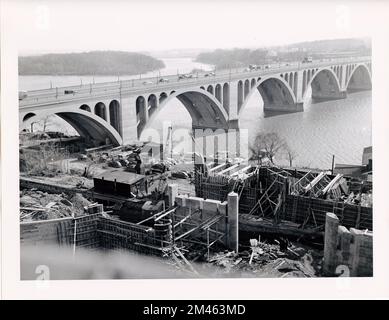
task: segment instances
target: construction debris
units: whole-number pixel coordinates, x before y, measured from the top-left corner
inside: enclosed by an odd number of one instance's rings
[[[69,217],[76,217],[85,215],[85,212],[92,203],[86,199],[80,194],[76,194],[71,197],[62,193],[63,194],[53,194],[44,192],[37,190],[31,189],[29,190],[22,190],[20,200],[20,221],[33,221],[55,219]]]
[[[250,247],[251,251],[245,250],[237,255],[234,251],[217,252],[209,258],[209,263],[215,266],[220,267],[223,273],[244,273],[249,272],[261,277],[315,277],[319,276],[321,271],[320,264],[322,253],[317,250],[309,249],[292,243],[286,252],[281,251],[280,245],[267,243],[266,241],[260,242],[255,239],[250,239]]]

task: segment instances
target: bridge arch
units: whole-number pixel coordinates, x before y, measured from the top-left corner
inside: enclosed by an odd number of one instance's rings
[[[94,113],[101,118],[105,120],[107,119],[106,108],[105,104],[102,102],[98,102],[95,106],[95,111]]]
[[[159,104],[160,104],[169,96],[164,92],[162,92],[159,97]]]
[[[84,104],[80,106],[80,109],[90,112],[91,112],[91,111],[90,107],[86,104]]]
[[[32,112],[28,112],[30,113],[25,114],[23,117],[22,121],[24,122],[30,119],[35,116],[36,116],[36,114]]]
[[[110,125],[113,127],[121,134],[121,110],[120,103],[116,100],[112,100],[109,105],[109,113]]]
[[[315,70],[308,70],[306,80],[303,75],[303,81],[306,81],[306,85],[303,86],[303,100],[305,100],[308,90],[307,90],[310,86],[312,89],[312,99],[321,99],[330,97],[337,98],[341,97],[341,87],[337,76],[334,69],[330,68],[321,68],[316,72],[312,72]]]
[[[245,80],[244,85],[244,98],[246,99],[249,94],[250,90],[250,85],[249,80]]]
[[[296,99],[294,94],[286,79],[280,76],[274,77],[268,77],[260,78],[256,83],[255,87],[250,91],[249,95],[245,99],[239,111],[237,112],[241,113],[248,101],[253,92],[257,89],[261,96],[264,103],[264,109],[269,111],[274,110],[278,111],[283,108],[287,108],[287,107],[296,103]]]
[[[221,103],[222,103],[222,89],[220,84],[217,84],[215,87],[215,96],[217,100]]]
[[[211,94],[213,94],[214,93],[214,89],[212,85],[210,85],[207,87],[207,91]]]
[[[228,128],[228,114],[216,97],[207,91],[200,89],[190,88],[192,89],[186,89],[178,90],[165,99],[160,105],[156,112],[148,119],[141,116],[138,122],[138,138],[140,137],[144,129],[148,128],[159,112],[166,106],[167,106],[172,99],[177,98],[184,106],[192,118],[192,127],[211,128]]]
[[[349,91],[371,90],[372,86],[372,80],[370,71],[367,65],[363,64],[358,64],[350,73],[349,77],[347,80],[346,86],[346,90]]]
[[[229,83],[224,83],[223,88],[223,101],[222,103],[224,108],[228,113],[230,101],[230,87]]]
[[[106,121],[99,116],[89,111],[78,108],[73,108],[68,110],[63,107],[55,112],[48,110],[43,110],[34,114],[34,116],[40,119],[43,119],[51,115],[55,115],[61,118],[74,128],[81,137],[84,138],[86,143],[91,146],[99,146],[108,143],[117,146],[122,144],[122,138],[117,130]],[[27,121],[33,117],[25,118],[32,113],[28,113],[22,117]]]
[[[244,98],[243,97],[243,84],[242,80],[239,80],[237,86],[237,97],[238,111],[239,113],[241,106],[242,108]]]
[[[144,97],[142,96],[138,96],[136,100],[136,117],[137,123],[138,137],[140,134],[140,132],[144,127],[147,121],[147,118],[148,114],[146,111],[146,101]]]
[[[156,110],[158,105],[158,101],[155,95],[154,94],[150,94],[152,95],[149,95],[147,103],[148,113],[148,117],[151,117],[152,115]]]

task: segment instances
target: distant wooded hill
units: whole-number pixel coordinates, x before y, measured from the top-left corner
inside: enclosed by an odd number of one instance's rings
[[[216,65],[216,69],[222,69],[246,66],[250,64],[261,64],[282,61],[298,61],[307,56],[317,59],[332,57],[339,57],[347,55],[367,55],[371,54],[371,44],[370,39],[337,39],[333,40],[322,40],[298,43],[289,45],[266,48],[252,49],[243,49],[239,48],[233,49],[219,49],[209,52],[205,52],[201,53],[197,56],[196,61],[208,64]]]
[[[115,51],[91,51],[93,52],[54,54],[47,54],[36,56],[23,56],[19,57],[19,75],[131,75],[144,73],[166,67],[162,61],[147,55],[139,53]]]

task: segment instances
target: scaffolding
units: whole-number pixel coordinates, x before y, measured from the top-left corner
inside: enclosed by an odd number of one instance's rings
[[[253,167],[244,169],[247,174],[242,178],[238,174],[210,176],[196,176],[196,196],[224,201],[229,191],[235,191],[239,197],[239,213],[263,219],[271,219],[274,223],[289,222],[296,224],[300,230],[311,229],[319,232],[324,229],[326,211],[335,213],[346,227],[363,228],[372,230],[372,208],[351,203],[347,200],[350,195],[350,190],[361,193],[363,189],[371,190],[371,186],[351,180],[350,186],[342,174],[332,175],[324,171],[320,172],[286,169],[264,166]]]

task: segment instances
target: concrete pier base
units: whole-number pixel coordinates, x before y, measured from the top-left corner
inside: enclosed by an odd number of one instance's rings
[[[341,91],[337,93],[333,93],[323,92],[318,91],[316,92],[312,92],[312,100],[315,102],[321,102],[326,101],[343,99],[347,98],[347,92],[345,91]]]
[[[274,105],[264,106],[264,111],[267,113],[272,113],[270,112],[279,113],[289,113],[300,112],[304,111],[304,103],[294,103],[296,104],[284,105]]]
[[[339,219],[335,214],[327,212],[326,216],[325,227],[324,251],[323,273],[328,276],[333,276],[335,272],[337,266],[336,247],[337,247],[338,235]]]

